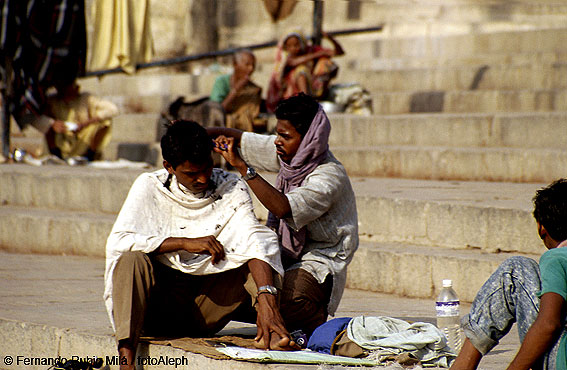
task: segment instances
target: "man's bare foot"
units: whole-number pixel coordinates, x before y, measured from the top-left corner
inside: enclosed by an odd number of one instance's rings
[[[301,348],[293,341],[288,337],[280,337],[276,334],[274,332],[271,336],[269,348],[270,350],[289,351],[300,350]],[[254,341],[254,347],[261,349],[266,349],[267,347],[265,343],[264,337]]]

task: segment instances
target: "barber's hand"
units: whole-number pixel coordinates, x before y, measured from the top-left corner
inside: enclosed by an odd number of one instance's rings
[[[257,334],[255,338],[256,346],[263,349],[284,350],[300,350],[301,348],[296,343],[291,340],[289,332],[286,330],[283,319],[277,306],[276,297],[270,294],[265,293],[258,296],[257,311]]]
[[[185,238],[184,243],[184,250],[191,253],[204,254],[210,254],[212,258],[212,263],[215,264],[226,258],[225,257],[225,252],[223,246],[213,235],[206,236],[197,238]]]
[[[222,135],[213,140],[215,144],[214,151],[221,154],[230,165],[239,170],[243,168],[245,172],[247,166],[238,153],[235,143],[234,138],[230,137],[228,138]]]

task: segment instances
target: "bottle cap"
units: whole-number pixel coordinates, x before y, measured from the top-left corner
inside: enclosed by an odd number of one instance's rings
[[[442,282],[442,286],[445,288],[446,287],[452,287],[452,280],[450,279],[444,279]]]

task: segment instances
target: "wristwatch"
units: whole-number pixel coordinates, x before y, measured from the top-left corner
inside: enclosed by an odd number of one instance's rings
[[[277,288],[271,285],[265,285],[258,288],[257,295],[259,295],[263,293],[267,293],[273,295],[277,295],[278,293]]]
[[[245,181],[247,181],[254,178],[258,175],[256,171],[253,167],[247,167],[247,169],[246,174],[241,178]]]

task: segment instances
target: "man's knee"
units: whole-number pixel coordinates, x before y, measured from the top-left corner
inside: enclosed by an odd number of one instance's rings
[[[125,266],[137,266],[141,264],[145,264],[150,261],[148,257],[147,257],[146,253],[138,251],[128,251],[121,254],[117,261],[117,265],[119,264]]]
[[[291,307],[296,307],[293,309],[298,309],[303,306],[308,309],[313,309],[317,307],[326,306],[329,298],[332,284],[332,277],[330,274],[322,285],[307,271],[300,269],[294,269],[285,273],[281,298],[281,305],[284,310]]]
[[[150,259],[146,253],[138,251],[126,251],[118,259],[113,274],[113,280],[123,280],[127,276],[146,276],[150,277],[150,281],[153,281],[153,267]],[[113,284],[119,283],[117,282]]]
[[[530,258],[522,256],[514,256],[507,259],[499,266],[498,270],[502,272],[509,273],[517,273],[523,276],[527,274],[528,275],[537,274],[539,277],[539,267],[538,263],[534,260]]]

